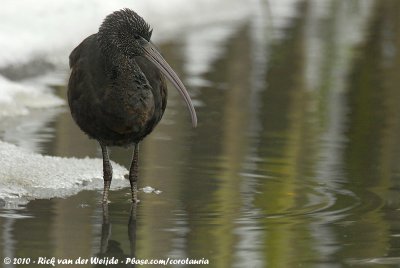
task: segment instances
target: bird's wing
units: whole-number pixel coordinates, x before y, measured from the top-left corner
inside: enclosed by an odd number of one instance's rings
[[[87,47],[87,43],[90,42],[91,42],[96,38],[96,34],[92,34],[94,35],[91,35],[82,41],[71,53],[69,57],[69,66],[71,69],[75,66],[77,62],[81,57],[82,51],[85,46]]]

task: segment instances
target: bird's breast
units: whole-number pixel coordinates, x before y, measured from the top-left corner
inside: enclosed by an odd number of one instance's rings
[[[135,85],[130,87],[112,86],[104,96],[104,100],[101,106],[105,118],[106,126],[111,130],[121,134],[131,133],[135,135],[146,131],[147,126],[152,120],[154,113],[154,102],[153,95],[150,89],[139,87]]]

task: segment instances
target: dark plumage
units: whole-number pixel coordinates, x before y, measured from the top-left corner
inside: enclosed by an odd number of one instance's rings
[[[107,146],[135,146],[134,154],[130,170],[129,179],[131,183],[132,201],[137,202],[137,178],[138,146],[140,141],[153,130],[162,117],[167,104],[167,89],[165,75],[178,90],[184,98],[191,113],[193,126],[197,124],[196,114],[186,89],[175,73],[158,52],[150,40],[152,33],[149,25],[136,13],[129,9],[123,9],[107,16],[100,27],[99,32],[88,37],[70,53],[70,62],[71,74],[68,86],[68,100],[72,116],[79,127],[90,137],[99,141],[103,155],[104,188],[103,197],[103,203],[108,201],[108,192],[112,178],[112,169],[108,155]]]

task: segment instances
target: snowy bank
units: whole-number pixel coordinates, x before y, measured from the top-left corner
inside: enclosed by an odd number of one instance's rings
[[[30,152],[14,145],[0,141],[0,159],[1,163],[0,174],[0,200],[3,200],[6,207],[14,207],[34,199],[47,199],[57,197],[65,197],[73,195],[83,190],[100,190],[103,188],[102,169],[102,160],[86,158],[82,159],[46,156]],[[113,178],[112,189],[116,189],[129,186],[129,182],[123,177],[128,171],[123,167],[113,162]]]

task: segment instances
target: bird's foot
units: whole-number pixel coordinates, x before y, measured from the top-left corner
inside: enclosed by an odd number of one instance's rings
[[[111,201],[110,200],[106,200],[104,201],[103,199],[97,202],[99,203],[96,204],[103,206],[103,207],[111,203]]]
[[[131,197],[132,203],[139,203],[140,201],[138,198],[138,192],[139,191],[135,190],[131,192],[132,196],[132,199]]]

